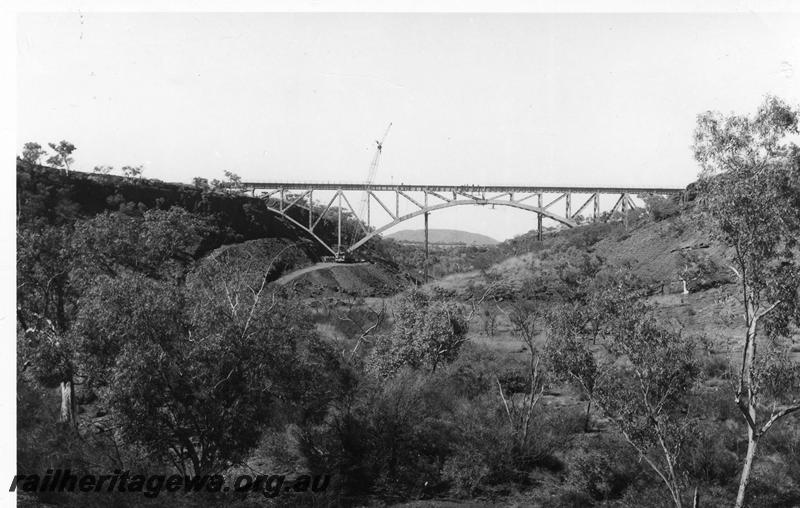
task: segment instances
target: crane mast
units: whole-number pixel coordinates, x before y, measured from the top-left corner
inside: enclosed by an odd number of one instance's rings
[[[376,151],[373,159],[370,165],[368,176],[366,183],[368,186],[371,185],[374,180],[382,151],[383,145],[388,135],[390,129],[393,124],[390,122],[380,141],[376,140]],[[365,205],[367,197],[365,194],[362,206]]]
[[[382,148],[390,130],[392,124],[390,121],[383,135],[380,139],[375,141],[376,145],[376,150],[373,158],[370,164],[368,175],[366,182],[367,189],[364,193],[359,208],[359,217],[363,217],[366,211],[367,215],[367,227],[370,227],[369,213],[368,209],[369,201],[369,187],[374,181],[382,152]],[[353,232],[354,241],[358,231],[357,227]]]

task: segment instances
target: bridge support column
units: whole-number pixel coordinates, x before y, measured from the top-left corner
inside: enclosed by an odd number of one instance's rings
[[[429,230],[428,226],[429,222],[429,212],[424,212],[424,236],[425,248],[424,271],[424,282],[427,283],[428,281],[429,251]]]
[[[338,239],[336,252],[336,256],[337,260],[341,257],[341,253],[342,219],[342,196],[341,189],[338,193],[338,203],[337,212],[338,222],[337,231]]]
[[[313,190],[311,190],[310,192],[309,190],[308,209],[308,229],[310,230],[312,229],[313,209]]]
[[[566,202],[566,215],[564,215],[568,218],[572,218],[571,215],[571,195],[570,193],[566,193],[565,204]]]
[[[599,194],[596,193],[594,197],[593,214],[593,220],[596,221],[599,215]]]
[[[621,209],[623,216],[623,221],[626,232],[628,229],[628,217],[627,194],[623,193],[622,198],[621,205]]]
[[[537,212],[537,240],[541,242],[543,238],[542,223],[542,214]],[[543,205],[542,199],[542,195],[540,192],[537,197],[538,201],[538,207],[541,209]]]

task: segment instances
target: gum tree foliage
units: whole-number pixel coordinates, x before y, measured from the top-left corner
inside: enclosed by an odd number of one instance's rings
[[[74,256],[70,246],[71,233],[78,214],[77,205],[67,198],[70,189],[66,187],[42,185],[31,191],[28,185],[26,172],[17,170],[17,281],[18,363],[21,373],[26,371],[46,387],[61,387],[62,395],[61,422],[74,423],[73,379],[74,369],[70,360],[72,356],[67,333],[71,325],[77,294],[71,283],[70,272]],[[27,147],[36,150],[40,148]]]
[[[123,270],[138,272],[152,278],[164,278],[170,276],[179,276],[193,261],[192,253],[200,241],[205,225],[190,213],[179,207],[173,207],[168,210],[151,209],[135,215],[121,212],[107,212],[99,214],[88,220],[77,223],[71,241],[78,260],[76,276],[89,285],[97,275],[115,276]]]
[[[668,330],[657,324],[644,305],[632,305],[614,322],[617,332],[609,344],[609,352],[617,358],[627,360],[609,370],[607,378],[596,389],[597,402],[603,412],[613,420],[624,437],[639,453],[642,458],[661,479],[667,488],[676,507],[681,507],[683,503],[682,458],[684,445],[691,435],[694,418],[688,415],[687,398],[697,385],[700,369],[695,357],[694,345],[678,333]]]
[[[659,325],[652,316],[652,311],[644,302],[636,279],[628,274],[612,271],[605,280],[601,277],[589,298],[590,305],[565,304],[555,308],[547,316],[549,341],[547,352],[548,363],[554,374],[577,385],[588,396],[587,417],[593,401],[601,412],[612,420],[626,440],[665,484],[676,507],[682,506],[682,447],[690,435],[693,419],[685,414],[687,398],[697,383],[700,371],[694,356],[694,345],[679,334]],[[597,347],[590,346],[599,338]]]
[[[48,143],[48,146],[56,153],[47,159],[47,163],[56,168],[62,168],[69,172],[70,167],[74,160],[71,155],[76,149],[75,145],[62,139],[58,144],[54,143]]]
[[[123,441],[140,444],[155,455],[171,462],[182,473],[204,474],[218,472],[242,461],[258,443],[264,425],[280,423],[290,413],[281,408],[294,408],[301,419],[320,412],[319,396],[331,388],[327,372],[335,372],[336,356],[315,335],[312,324],[302,316],[297,303],[269,296],[265,291],[225,288],[224,281],[194,280],[185,288],[129,273],[102,281],[96,286],[81,318],[90,356],[105,361],[95,362],[91,371],[104,378],[104,399],[112,411]]]
[[[548,338],[546,355],[549,367],[556,376],[578,387],[588,398],[584,428],[587,432],[590,425],[591,408],[598,388],[607,376],[611,362],[598,358],[591,347],[597,345],[602,350],[618,331],[617,325],[627,307],[633,305],[647,294],[642,281],[630,272],[629,267],[607,266],[591,270],[594,276],[591,280],[581,278],[584,285],[574,297],[550,309],[545,315]]]
[[[111,173],[114,169],[114,167],[109,165],[98,165],[93,168],[93,172],[106,175]]]
[[[194,186],[204,190],[209,190],[211,187],[208,181],[208,179],[200,177],[194,177],[193,180],[193,184]]]
[[[604,267],[604,259],[597,255],[584,252],[583,249],[570,246],[559,253],[557,258],[543,262],[536,260],[531,264],[532,276],[524,280],[518,292],[518,296],[522,299],[530,300],[546,304],[557,302],[585,302],[590,293],[594,280]]]
[[[378,338],[371,354],[367,361],[369,371],[382,376],[390,376],[403,366],[428,369],[434,372],[439,365],[451,362],[457,357],[466,338],[468,323],[463,309],[455,303],[429,296],[420,291],[413,290],[401,297],[394,313],[394,327],[390,334]]]
[[[592,282],[603,267],[604,260],[597,255],[584,252],[571,247],[564,256],[555,264],[554,269],[556,277],[556,291],[562,301],[586,301]]]
[[[46,155],[46,150],[44,150],[40,144],[33,142],[28,142],[23,145],[22,159],[32,164],[38,164],[43,156]]]
[[[232,171],[227,170],[223,172],[227,180],[222,181],[215,179],[212,180],[209,187],[214,190],[223,190],[232,193],[237,193],[240,189],[242,180],[240,176]]]
[[[140,177],[143,172],[143,165],[137,166],[123,166],[120,170],[123,176],[130,178],[136,178]],[[106,175],[111,173],[115,170],[114,166],[106,165],[98,165],[93,168],[93,172]]]
[[[218,472],[242,461],[259,440],[265,425],[320,418],[334,390],[338,366],[336,354],[314,334],[313,324],[302,313],[302,306],[267,289],[273,266],[271,260],[245,260],[219,252],[183,277],[165,259],[171,242],[181,243],[181,236],[160,239],[164,249],[147,241],[163,232],[178,229],[164,225],[142,238],[131,232],[111,238],[108,251],[99,256],[99,270],[81,300],[76,329],[81,364],[110,409],[122,442],[141,444],[149,453],[173,464],[180,473],[206,474]],[[93,234],[86,234],[83,243],[88,249],[97,248]],[[129,256],[117,250],[127,246],[132,252]],[[149,252],[150,258],[141,259],[141,254]]]
[[[609,340],[614,331],[613,324],[624,310],[627,304],[645,298],[649,293],[646,282],[632,272],[630,264],[626,263],[620,265],[608,266],[598,271],[586,290],[583,299],[576,301],[583,304],[582,313],[591,332],[592,343]]]
[[[18,319],[24,331],[21,338],[20,353],[24,364],[29,365],[37,379],[45,386],[62,386],[61,421],[75,424],[74,382],[88,378],[76,360],[80,335],[75,332],[76,318],[80,311],[81,299],[99,276],[114,277],[122,270],[129,270],[157,277],[169,272],[179,274],[182,266],[191,261],[189,251],[198,240],[197,226],[183,209],[174,208],[168,211],[154,210],[139,216],[130,216],[119,212],[101,214],[91,219],[69,223],[46,224],[38,220],[23,223],[18,230]]]
[[[597,387],[601,384],[605,370],[602,365],[595,357],[587,342],[591,337],[591,333],[586,329],[591,317],[583,305],[575,304],[563,304],[551,310],[545,317],[548,337],[546,353],[548,365],[555,376],[577,386],[588,397],[583,431],[588,432],[590,428],[590,418],[592,405],[594,401]]]
[[[777,363],[764,361],[762,334],[772,341],[789,336],[791,323],[800,323],[800,264],[797,260],[798,241],[800,237],[800,148],[790,139],[798,134],[798,111],[776,97],[767,97],[753,116],[706,112],[699,115],[694,142],[695,157],[701,166],[699,198],[706,223],[714,236],[731,247],[732,253],[730,268],[738,282],[745,329],[742,338],[742,353],[735,396],[735,400],[748,426],[748,445],[735,506],[743,507],[752,466],[760,438],[778,421],[800,410],[800,389],[788,389],[797,378],[798,365],[784,360]],[[788,372],[780,376],[771,375],[777,365]],[[777,386],[767,389],[769,383],[786,383],[784,388]]]
[[[143,171],[143,165],[137,166],[124,166],[120,169],[125,177],[136,178],[140,177]]]
[[[241,178],[238,174],[234,173],[231,171],[226,170],[224,173],[229,182],[234,186],[239,186],[241,183]]]
[[[670,197],[654,194],[646,194],[637,196],[645,202],[645,209],[654,221],[660,221],[676,215],[680,212],[680,204]]]

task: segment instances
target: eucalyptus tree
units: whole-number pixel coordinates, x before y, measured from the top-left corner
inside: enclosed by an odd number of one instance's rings
[[[46,153],[46,152],[39,143],[33,142],[28,142],[23,145],[23,149],[22,158],[23,160],[32,164],[39,164],[40,160]]]
[[[71,155],[76,149],[75,145],[67,141],[63,140],[58,143],[48,143],[48,146],[56,153],[47,159],[47,163],[58,168],[62,168],[68,172],[71,168],[71,164],[75,161]]]
[[[441,365],[452,362],[458,355],[463,344],[467,340],[468,320],[462,307],[446,300],[429,296],[415,289],[401,297],[394,313],[394,325],[390,334],[376,338],[375,347],[367,360],[368,370],[381,376],[390,376],[403,367],[422,368],[434,371]]]
[[[653,310],[645,301],[641,282],[625,272],[609,271],[595,281],[587,299],[588,304],[565,303],[555,307],[547,315],[547,363],[553,374],[576,385],[587,397],[586,429],[592,403],[615,424],[621,434],[665,485],[675,506],[683,507],[685,486],[683,471],[684,445],[692,435],[694,418],[689,411],[701,372],[695,356],[695,342],[659,324],[653,316]]]
[[[608,350],[617,361],[609,368],[603,381],[594,389],[598,406],[612,419],[625,439],[637,452],[668,489],[674,505],[678,508],[683,507],[684,477],[682,473],[684,448],[693,432],[694,419],[691,408],[691,399],[700,378],[699,363],[696,358],[695,341],[657,323],[645,303],[639,302],[625,307],[612,321],[613,334],[608,343]]]
[[[339,359],[331,347],[318,337],[302,306],[268,284],[275,275],[275,261],[283,252],[254,257],[235,249],[223,248],[197,263],[186,259],[196,241],[197,219],[179,208],[166,211],[148,211],[140,221],[117,214],[104,214],[79,227],[73,241],[91,256],[92,264],[82,265],[85,282],[74,327],[78,365],[91,377],[115,424],[115,430],[126,444],[136,444],[184,474],[214,474],[243,461],[269,425],[320,418],[336,391]]]
[[[100,214],[90,219],[78,220],[68,216],[51,224],[40,218],[27,219],[20,224],[17,234],[18,321],[21,326],[20,352],[23,364],[28,366],[39,381],[46,387],[60,386],[62,394],[60,421],[76,425],[75,383],[89,378],[81,365],[85,342],[75,326],[90,289],[98,282],[110,280],[127,271],[153,278],[179,276],[191,261],[191,250],[199,240],[197,222],[182,209],[174,208],[168,211],[151,210],[138,217],[117,212]]]
[[[713,235],[730,247],[730,270],[735,274],[739,288],[744,329],[741,338],[741,355],[735,394],[735,401],[747,425],[748,445],[742,469],[736,503],[737,507],[744,506],[746,491],[759,441],[777,422],[800,410],[800,387],[798,383],[798,365],[787,360],[785,350],[778,355],[784,357],[782,361],[765,362],[760,346],[764,335],[775,341],[789,336],[792,323],[800,323],[800,263],[796,260],[800,235],[800,147],[791,140],[798,132],[798,110],[775,97],[767,97],[753,116],[707,112],[699,115],[694,138],[694,154],[701,167],[699,193],[702,212]],[[779,376],[773,375],[777,364],[787,371]]]

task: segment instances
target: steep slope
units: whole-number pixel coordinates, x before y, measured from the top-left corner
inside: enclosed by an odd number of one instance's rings
[[[509,256],[484,270],[451,275],[432,283],[458,291],[464,291],[487,278],[504,281],[513,287],[542,270],[567,260],[570,256],[583,253],[595,255],[603,259],[606,264],[618,266],[627,266],[633,273],[665,293],[680,293],[683,289],[681,277],[686,278],[689,291],[722,285],[730,279],[725,259],[726,248],[713,242],[694,224],[688,212],[658,221],[642,219],[627,230],[619,223],[585,225],[551,234],[541,242],[523,244],[528,252]],[[698,261],[702,262],[703,273],[687,273]],[[501,243],[496,249],[508,251],[509,246]]]

